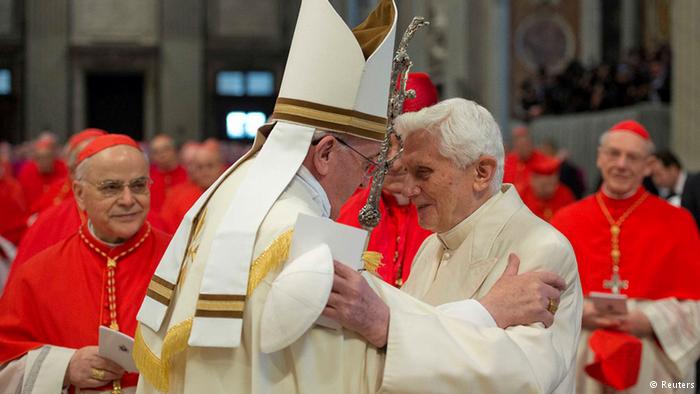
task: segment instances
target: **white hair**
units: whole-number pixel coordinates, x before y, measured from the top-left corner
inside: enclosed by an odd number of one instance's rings
[[[649,155],[654,154],[655,150],[655,146],[653,142],[650,140],[645,140],[645,145]],[[609,136],[611,131],[607,131],[602,134],[601,135],[599,139],[599,146],[600,146],[604,145],[605,141]]]
[[[440,102],[433,106],[424,108],[418,112],[406,113],[398,117],[395,122],[395,130],[404,139],[414,132],[423,130],[438,137],[440,143],[439,150],[442,155],[450,159],[460,168],[464,168],[474,163],[483,155],[491,156],[496,159],[497,164],[496,171],[491,183],[491,191],[495,192],[501,188],[504,171],[504,149],[500,129],[493,117],[486,109],[475,102],[461,98],[452,98]]]

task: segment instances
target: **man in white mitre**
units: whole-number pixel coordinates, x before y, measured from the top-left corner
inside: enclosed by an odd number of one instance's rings
[[[288,259],[291,231],[300,213],[318,217],[336,218],[343,203],[373,170],[386,130],[386,113],[397,13],[393,0],[382,0],[366,20],[351,31],[326,0],[303,0],[280,92],[270,123],[259,130],[252,149],[220,177],[198,200],[183,219],[152,280],[140,311],[133,355],[141,375],[137,392],[276,393],[374,393],[381,389],[386,357],[383,346],[352,330],[337,330],[314,324],[326,305],[333,282],[333,258],[328,247],[323,244],[293,259]],[[540,301],[551,297],[558,302],[562,279],[548,272],[541,275],[508,276],[502,285],[494,288],[520,295],[522,300],[512,305],[496,305],[489,310],[476,301],[466,302],[483,314],[509,314],[517,317],[509,320],[515,324],[542,320],[541,313],[551,314]],[[395,289],[366,272],[363,280],[387,301],[450,322],[450,328],[471,336],[473,364],[465,367],[478,370],[482,350],[492,341],[494,353],[513,349],[506,334],[485,336],[476,325],[449,317]],[[284,299],[285,284],[290,277],[302,298],[286,297],[295,308],[265,314],[270,299]],[[469,383],[476,390],[489,388],[499,378],[494,372],[482,369],[474,373],[465,372],[464,388]],[[502,387],[524,388],[520,381]]]

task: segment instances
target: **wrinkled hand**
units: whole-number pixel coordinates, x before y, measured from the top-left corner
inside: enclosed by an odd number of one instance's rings
[[[121,377],[125,371],[118,365],[110,360],[103,358],[98,355],[98,346],[88,346],[79,349],[75,352],[70,361],[64,379],[64,385],[69,384],[79,388],[92,388],[102,386],[112,381]],[[92,368],[104,370],[104,378],[99,380],[92,377]]]
[[[389,308],[370,287],[360,273],[339,262],[334,261],[334,280],[332,290],[327,304],[322,314],[338,322],[345,328],[356,332],[376,347],[380,348],[386,345],[387,341],[389,322]]]
[[[583,304],[582,327],[589,330],[593,330],[601,328],[606,329],[616,329],[619,322],[618,317],[620,316],[611,315],[600,312],[594,305],[592,301],[585,299]]]
[[[494,319],[499,327],[504,328],[516,325],[526,325],[541,321],[547,327],[552,326],[555,315],[547,310],[550,298],[558,304],[561,293],[566,289],[566,283],[559,275],[549,272],[530,272],[518,275],[520,260],[515,254],[509,254],[508,263],[504,272],[491,289],[480,301]]]

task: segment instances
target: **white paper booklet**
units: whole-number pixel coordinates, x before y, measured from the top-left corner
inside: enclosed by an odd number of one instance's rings
[[[322,243],[328,245],[334,259],[352,268],[357,270],[363,267],[362,257],[368,237],[367,231],[335,222],[327,218],[299,214],[294,230],[289,256],[290,260],[295,258],[311,250]]]
[[[101,325],[99,331],[99,345],[98,354],[102,357],[110,360],[118,364],[128,372],[138,372],[132,357],[132,350],[134,341],[132,337],[120,332]]]
[[[338,223],[326,218],[299,214],[294,230],[290,250],[289,259],[291,260],[313,249],[322,243],[328,245],[334,260],[338,261],[356,270],[363,268],[362,256],[368,240],[368,232],[364,230]],[[325,327],[336,329],[341,329],[340,324],[335,321],[324,316],[320,316],[316,323]]]

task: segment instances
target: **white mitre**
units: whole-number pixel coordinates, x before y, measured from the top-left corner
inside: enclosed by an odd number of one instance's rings
[[[295,175],[308,151],[314,131],[320,129],[338,132],[374,140],[382,140],[386,132],[386,118],[397,15],[394,0],[382,0],[364,22],[351,31],[327,0],[303,0],[278,98],[269,123],[260,128],[252,149],[222,175],[199,199],[188,212],[177,230],[156,271],[137,319],[154,331],[159,331],[169,308],[185,257],[193,222],[221,182],[242,163],[256,154],[256,158],[237,190],[214,238],[202,281],[191,333],[188,342],[189,346],[220,347],[236,347],[240,345],[243,313],[247,295],[249,273],[257,231],[266,214]],[[234,209],[243,206],[247,209]]]

